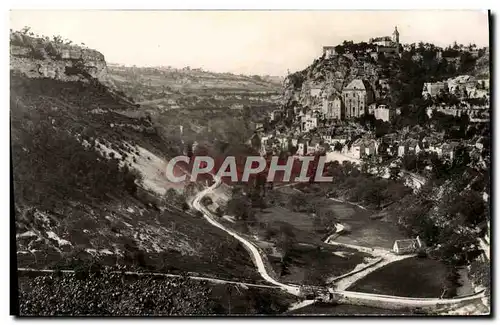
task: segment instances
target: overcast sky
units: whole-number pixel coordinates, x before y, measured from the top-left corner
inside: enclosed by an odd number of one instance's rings
[[[201,68],[212,71],[251,74],[285,75],[288,69],[294,71],[303,69],[322,53],[322,45],[336,45],[344,40],[366,41],[371,37],[390,35],[397,24],[402,44],[422,41],[444,46],[456,42],[465,44],[474,43],[480,46],[488,46],[488,17],[486,11],[445,11],[11,11],[11,28],[17,30],[29,25],[34,32],[46,35],[60,35],[77,43],[82,42],[104,54],[107,62],[141,66],[165,66]]]

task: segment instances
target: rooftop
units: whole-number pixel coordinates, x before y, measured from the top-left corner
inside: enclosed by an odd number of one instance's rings
[[[399,249],[407,249],[415,247],[419,247],[418,242],[416,239],[404,239],[402,240],[396,240],[395,243]]]
[[[367,81],[360,79],[354,79],[343,89],[346,90],[365,90],[365,91],[369,89],[369,85]]]
[[[371,39],[370,42],[374,42],[381,41],[392,41],[391,37],[387,36],[383,36],[381,37],[376,37]]]

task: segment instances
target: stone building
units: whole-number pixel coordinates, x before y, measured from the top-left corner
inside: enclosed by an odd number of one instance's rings
[[[332,57],[336,54],[335,47],[333,46],[324,46],[323,49],[323,53],[325,57],[325,59],[328,59]]]
[[[369,42],[372,44],[379,46],[390,46],[392,45],[392,41],[391,37],[387,36],[383,36],[383,37],[370,38]]]
[[[399,255],[416,253],[420,250],[423,249],[424,245],[423,243],[417,235],[417,239],[410,239],[396,240],[394,243],[393,248],[393,252]]]
[[[445,82],[437,82],[431,83],[433,82],[426,82],[428,83],[424,83],[422,94],[423,97],[428,98],[426,97],[431,97],[431,98],[436,96],[442,91],[447,91],[448,89],[448,84]]]
[[[388,36],[377,37],[375,38],[370,38],[369,42],[372,44],[377,46],[377,53],[384,53],[385,56],[392,56],[400,54],[400,49],[399,32],[396,26],[392,34],[392,37]]]
[[[326,119],[332,119],[341,120],[343,119],[342,100],[337,96],[332,96],[334,97],[327,98],[323,98],[323,102],[322,111],[323,114]]]
[[[381,120],[385,122],[388,122],[392,120],[396,114],[395,115],[395,110],[392,110],[385,105],[379,105],[378,107],[374,108],[373,114],[375,118]]]
[[[313,116],[309,113],[301,117],[301,130],[304,132],[308,132],[312,130],[317,128],[318,124],[318,118]]]
[[[359,117],[367,113],[368,105],[374,101],[374,95],[370,85],[366,80],[358,79],[353,79],[342,91],[342,97],[344,104],[344,114],[346,119],[357,117]]]

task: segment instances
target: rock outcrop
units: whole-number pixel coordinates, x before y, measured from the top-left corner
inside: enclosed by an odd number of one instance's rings
[[[46,38],[34,37],[18,32],[11,32],[10,37],[10,69],[21,73],[31,78],[48,78],[66,81],[71,81],[97,79],[102,82],[107,82],[107,66],[105,60],[104,55],[97,51],[79,46],[67,44]]]
[[[330,58],[319,58],[314,61],[312,65],[303,70],[287,76],[284,82],[284,91],[283,96],[284,104],[293,101],[297,101],[301,106],[308,107],[320,106],[322,96],[340,95],[344,87],[354,79],[363,79],[369,82],[376,98],[380,97],[379,81],[381,74],[381,67],[367,57],[356,58],[346,55],[337,55]]]

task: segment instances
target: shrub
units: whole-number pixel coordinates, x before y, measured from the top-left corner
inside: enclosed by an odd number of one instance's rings
[[[80,199],[93,198],[106,200],[111,195],[126,192],[133,194],[137,191],[137,183],[140,179],[140,175],[126,167],[120,167],[116,159],[108,160],[104,158],[92,148],[85,148],[73,137],[64,130],[52,128],[48,120],[41,120],[36,123],[22,123],[21,142],[13,141],[14,184],[16,192],[24,201],[50,209],[57,203],[70,199]]]

